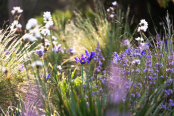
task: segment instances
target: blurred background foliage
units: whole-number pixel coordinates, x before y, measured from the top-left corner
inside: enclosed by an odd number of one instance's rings
[[[34,17],[41,15],[44,11],[48,11],[55,12],[56,15],[61,18],[61,14],[69,10],[70,13],[73,14],[73,11],[77,9],[81,11],[83,14],[86,13],[90,16],[91,13],[85,11],[90,8],[94,11],[95,11],[96,6],[95,2],[97,1],[95,0],[0,0],[0,22],[1,28],[5,21],[9,20],[11,18],[10,13],[12,6],[21,6],[24,11],[22,18],[21,16],[22,22],[21,20],[22,26],[26,24],[29,18]],[[166,16],[167,9],[172,18],[173,17],[174,7],[174,3],[173,5],[174,0],[117,0],[118,3],[123,12],[126,12],[128,7],[130,7],[130,18],[129,20],[130,22],[133,16],[133,22],[131,26],[131,31],[133,32],[135,27],[139,22],[142,19],[146,19],[153,28],[155,24],[155,28],[159,31],[160,26],[159,23],[165,20],[162,19]],[[100,0],[101,4],[103,4],[105,8],[106,9],[111,6],[111,5],[114,0]],[[151,29],[150,31],[151,33],[155,33],[154,28],[153,29],[149,28]],[[72,18],[73,16],[69,17],[67,18]]]

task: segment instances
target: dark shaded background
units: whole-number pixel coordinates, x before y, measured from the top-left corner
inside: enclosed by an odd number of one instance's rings
[[[41,12],[48,11],[54,12],[55,9],[63,10],[64,11],[68,9],[69,9],[71,12],[73,8],[78,8],[76,9],[84,10],[90,7],[94,10],[95,5],[93,0],[0,0],[0,27],[3,28],[3,26],[4,22],[10,20],[8,23],[13,21],[11,20],[13,20],[11,15],[10,12],[13,6],[21,6],[24,11],[20,21],[23,25],[25,25],[28,19],[41,14]],[[134,18],[134,22],[132,26],[132,31],[139,22],[142,19],[146,19],[151,27],[155,27],[153,26],[153,22],[156,28],[156,29],[160,31],[159,29],[160,27],[159,23],[163,21],[164,21],[164,17],[166,16],[167,11],[167,9],[172,19],[174,11],[174,5],[172,1],[168,2],[167,1],[165,5],[160,5],[163,3],[159,2],[161,0],[117,0],[121,9],[125,12],[126,12],[128,5],[130,8],[130,21],[133,16]],[[103,5],[104,3],[104,5],[106,9],[111,6],[113,5],[111,3],[115,0],[100,0]],[[154,28],[150,28],[152,33],[154,33]]]

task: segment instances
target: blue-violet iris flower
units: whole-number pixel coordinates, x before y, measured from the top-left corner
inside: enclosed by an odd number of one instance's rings
[[[94,58],[96,54],[95,55],[95,51],[91,51],[91,53],[88,52],[88,50],[85,50],[85,53],[87,57],[87,63],[88,63]]]
[[[74,58],[76,61],[77,63],[77,61],[81,63],[81,64],[85,64],[88,59],[87,60],[87,56],[86,58],[82,53],[81,58],[78,57],[74,57]]]

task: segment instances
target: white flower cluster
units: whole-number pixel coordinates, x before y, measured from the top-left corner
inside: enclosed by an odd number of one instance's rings
[[[48,28],[53,25],[52,17],[50,12],[48,11],[46,11],[46,13],[45,11],[43,15],[44,23],[46,23],[45,27]]]
[[[114,8],[112,8],[117,6],[117,1],[113,1],[115,2],[112,2],[113,7],[108,8],[107,11],[108,12],[110,13],[110,18],[114,18],[115,14],[114,16]]]
[[[50,35],[50,30],[48,29],[43,29],[41,32],[42,35],[43,33],[43,37],[44,36]]]
[[[52,42],[54,46],[58,43],[54,40],[56,40],[58,39],[54,36],[52,36]]]
[[[37,40],[36,37],[30,34],[26,33],[23,37],[23,40],[29,42],[33,42]]]
[[[38,23],[38,21],[36,19],[32,18],[28,20],[26,27],[27,30],[29,30],[36,27]]]
[[[19,7],[13,7],[13,10],[11,10],[12,15],[19,14],[23,12],[23,10]]]
[[[142,31],[146,32],[148,27],[148,23],[144,20],[146,19],[144,19],[140,20],[140,21],[138,29],[138,32]]]
[[[29,33],[26,33],[23,37],[23,39],[24,41],[33,42],[37,40],[37,38],[40,38],[41,37],[39,29],[38,22],[36,19],[32,18],[30,19],[29,19],[26,25],[26,29],[27,29]]]

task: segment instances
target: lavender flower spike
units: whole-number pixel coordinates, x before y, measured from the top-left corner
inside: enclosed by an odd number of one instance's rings
[[[85,53],[87,57],[87,63],[89,63],[95,56],[95,51],[91,51],[91,52],[90,54],[86,48]]]

